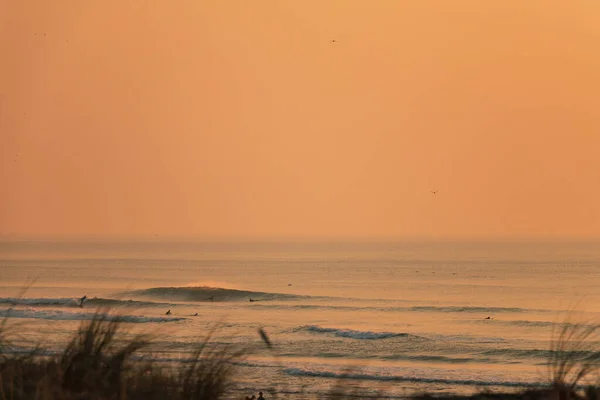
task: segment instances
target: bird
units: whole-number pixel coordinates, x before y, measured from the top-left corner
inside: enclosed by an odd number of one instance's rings
[[[439,190],[431,190],[431,193],[435,195],[438,191]]]
[[[329,42],[335,43],[338,41],[334,39],[333,39]]]

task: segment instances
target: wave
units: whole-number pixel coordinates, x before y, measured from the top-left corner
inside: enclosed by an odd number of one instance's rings
[[[36,306],[75,307],[80,308],[80,300],[73,298],[0,298],[0,304],[9,304],[15,306]],[[116,307],[120,307],[124,306],[129,307],[160,307],[173,306],[173,304],[142,301],[124,300],[102,298],[98,298],[88,298],[85,302],[85,306]]]
[[[540,310],[528,309],[512,307],[498,307],[464,306],[444,306],[440,307],[430,306],[416,306],[408,308],[413,311],[426,311],[441,312],[464,313],[514,313],[537,312],[547,312],[550,310]]]
[[[524,327],[537,327],[544,328],[553,327],[559,325],[564,325],[564,324],[546,321],[534,321],[518,320],[516,321],[501,321],[502,324],[517,326]]]
[[[595,326],[595,324],[578,323],[574,323],[559,321],[560,322],[542,321],[516,320],[499,320],[496,322],[506,325],[516,326],[523,327],[532,327],[560,329],[566,327],[587,328],[591,328]]]
[[[415,355],[403,354],[354,354],[330,352],[321,352],[310,356],[319,358],[323,358],[357,360],[379,360],[402,361],[413,361],[433,363],[463,364],[476,363],[498,364],[497,360],[488,357],[484,358],[472,357],[453,357],[441,355],[429,355],[419,354]],[[306,357],[305,353],[288,352],[290,353],[280,353],[279,357],[290,358]],[[501,364],[518,364],[521,362],[513,361],[506,361]]]
[[[258,302],[277,300],[323,300],[370,301],[365,299],[342,298],[338,297],[301,295],[254,291],[205,286],[186,286],[182,287],[157,287],[124,292],[119,295],[126,296],[156,298],[175,301],[210,302],[245,301],[251,300]],[[463,306],[376,306],[316,304],[254,304],[258,307],[289,309],[287,308],[310,309],[325,309],[355,311],[402,312],[427,312],[450,313],[480,313],[484,314],[499,313],[529,313],[533,312],[540,313],[555,312],[551,310],[509,307]]]
[[[73,321],[81,321],[92,320],[99,317],[116,318],[123,322],[136,323],[144,323],[155,322],[160,323],[186,320],[188,318],[176,317],[153,317],[145,316],[100,314],[93,312],[74,312],[59,310],[12,309],[14,310],[0,310],[0,318],[18,318],[35,319]]]
[[[310,298],[310,296],[302,296],[286,294],[262,292],[201,286],[203,287],[160,287],[131,291],[123,293],[124,295],[166,299],[173,301],[215,302],[232,301],[247,301],[251,299],[255,301],[284,300]]]
[[[330,328],[326,328],[314,325],[309,325],[298,328],[298,330],[319,333],[333,333],[335,336],[347,338],[367,340],[371,340],[384,339],[398,337],[403,337],[408,338],[408,337],[424,339],[424,338],[406,333],[383,332],[361,331],[349,329]]]
[[[541,387],[545,384],[541,382],[496,381],[487,381],[471,379],[430,378],[404,375],[383,375],[360,373],[343,373],[328,371],[317,371],[298,368],[286,368],[283,372],[289,375],[298,376],[336,379],[369,380],[381,381],[431,383],[455,385],[482,386],[522,387]]]
[[[375,306],[359,306],[337,305],[301,304],[262,304],[256,306],[258,307],[284,309],[328,310],[343,311],[365,311],[388,312],[426,312],[449,313],[478,313],[482,314],[505,313],[529,313],[533,312],[540,313],[553,312],[548,310],[517,308],[491,307],[463,306],[423,306],[401,307],[393,306],[389,307]],[[315,299],[315,297],[310,298]]]
[[[73,298],[0,298],[0,304],[20,305],[41,306],[53,306],[74,307],[79,306],[79,301]]]
[[[555,352],[554,350],[544,349],[494,349],[490,350],[487,350],[480,353],[481,355],[490,356],[500,356],[512,359],[542,359],[548,361]],[[568,351],[571,356],[578,359],[582,359],[597,356],[598,352],[587,350],[581,350],[577,351]]]

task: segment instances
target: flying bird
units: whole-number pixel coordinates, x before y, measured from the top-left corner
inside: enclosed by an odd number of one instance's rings
[[[437,190],[433,191],[433,189],[431,192],[433,194],[435,194],[439,191]]]

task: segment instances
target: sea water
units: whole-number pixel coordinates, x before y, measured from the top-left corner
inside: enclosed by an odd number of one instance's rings
[[[0,243],[0,316],[21,324],[17,336],[12,342],[12,351],[25,351],[41,342],[50,353],[60,351],[82,321],[90,320],[97,311],[122,316],[128,337],[140,333],[153,335],[153,344],[144,356],[162,363],[184,363],[208,334],[212,332],[211,346],[246,346],[249,355],[236,363],[239,372],[236,387],[241,396],[267,390],[297,398],[318,397],[336,385],[363,388],[368,394],[382,389],[388,397],[403,397],[418,391],[468,393],[481,389],[512,390],[544,384],[548,378],[547,363],[553,332],[565,316],[564,310],[575,310],[585,322],[600,318],[600,244],[588,242],[419,242],[367,243],[332,242],[256,243],[205,243],[189,241],[154,241],[100,241],[92,242],[8,241]],[[273,345],[269,349],[259,334],[261,328]],[[86,294],[87,299],[81,308],[78,300]]]

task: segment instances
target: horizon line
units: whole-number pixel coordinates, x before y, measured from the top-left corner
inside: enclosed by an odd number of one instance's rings
[[[28,234],[8,234],[0,233],[0,242],[129,242],[180,242],[213,243],[348,243],[385,243],[418,242],[513,242],[517,241],[540,242],[593,242],[600,241],[600,236],[588,235],[468,235],[419,235],[377,236],[366,237],[362,236],[344,236],[340,235],[320,236],[293,236],[289,235],[273,236],[240,236],[233,235],[229,236],[187,235],[139,234],[124,234],[100,235],[88,234],[72,235],[56,234],[52,235]]]

